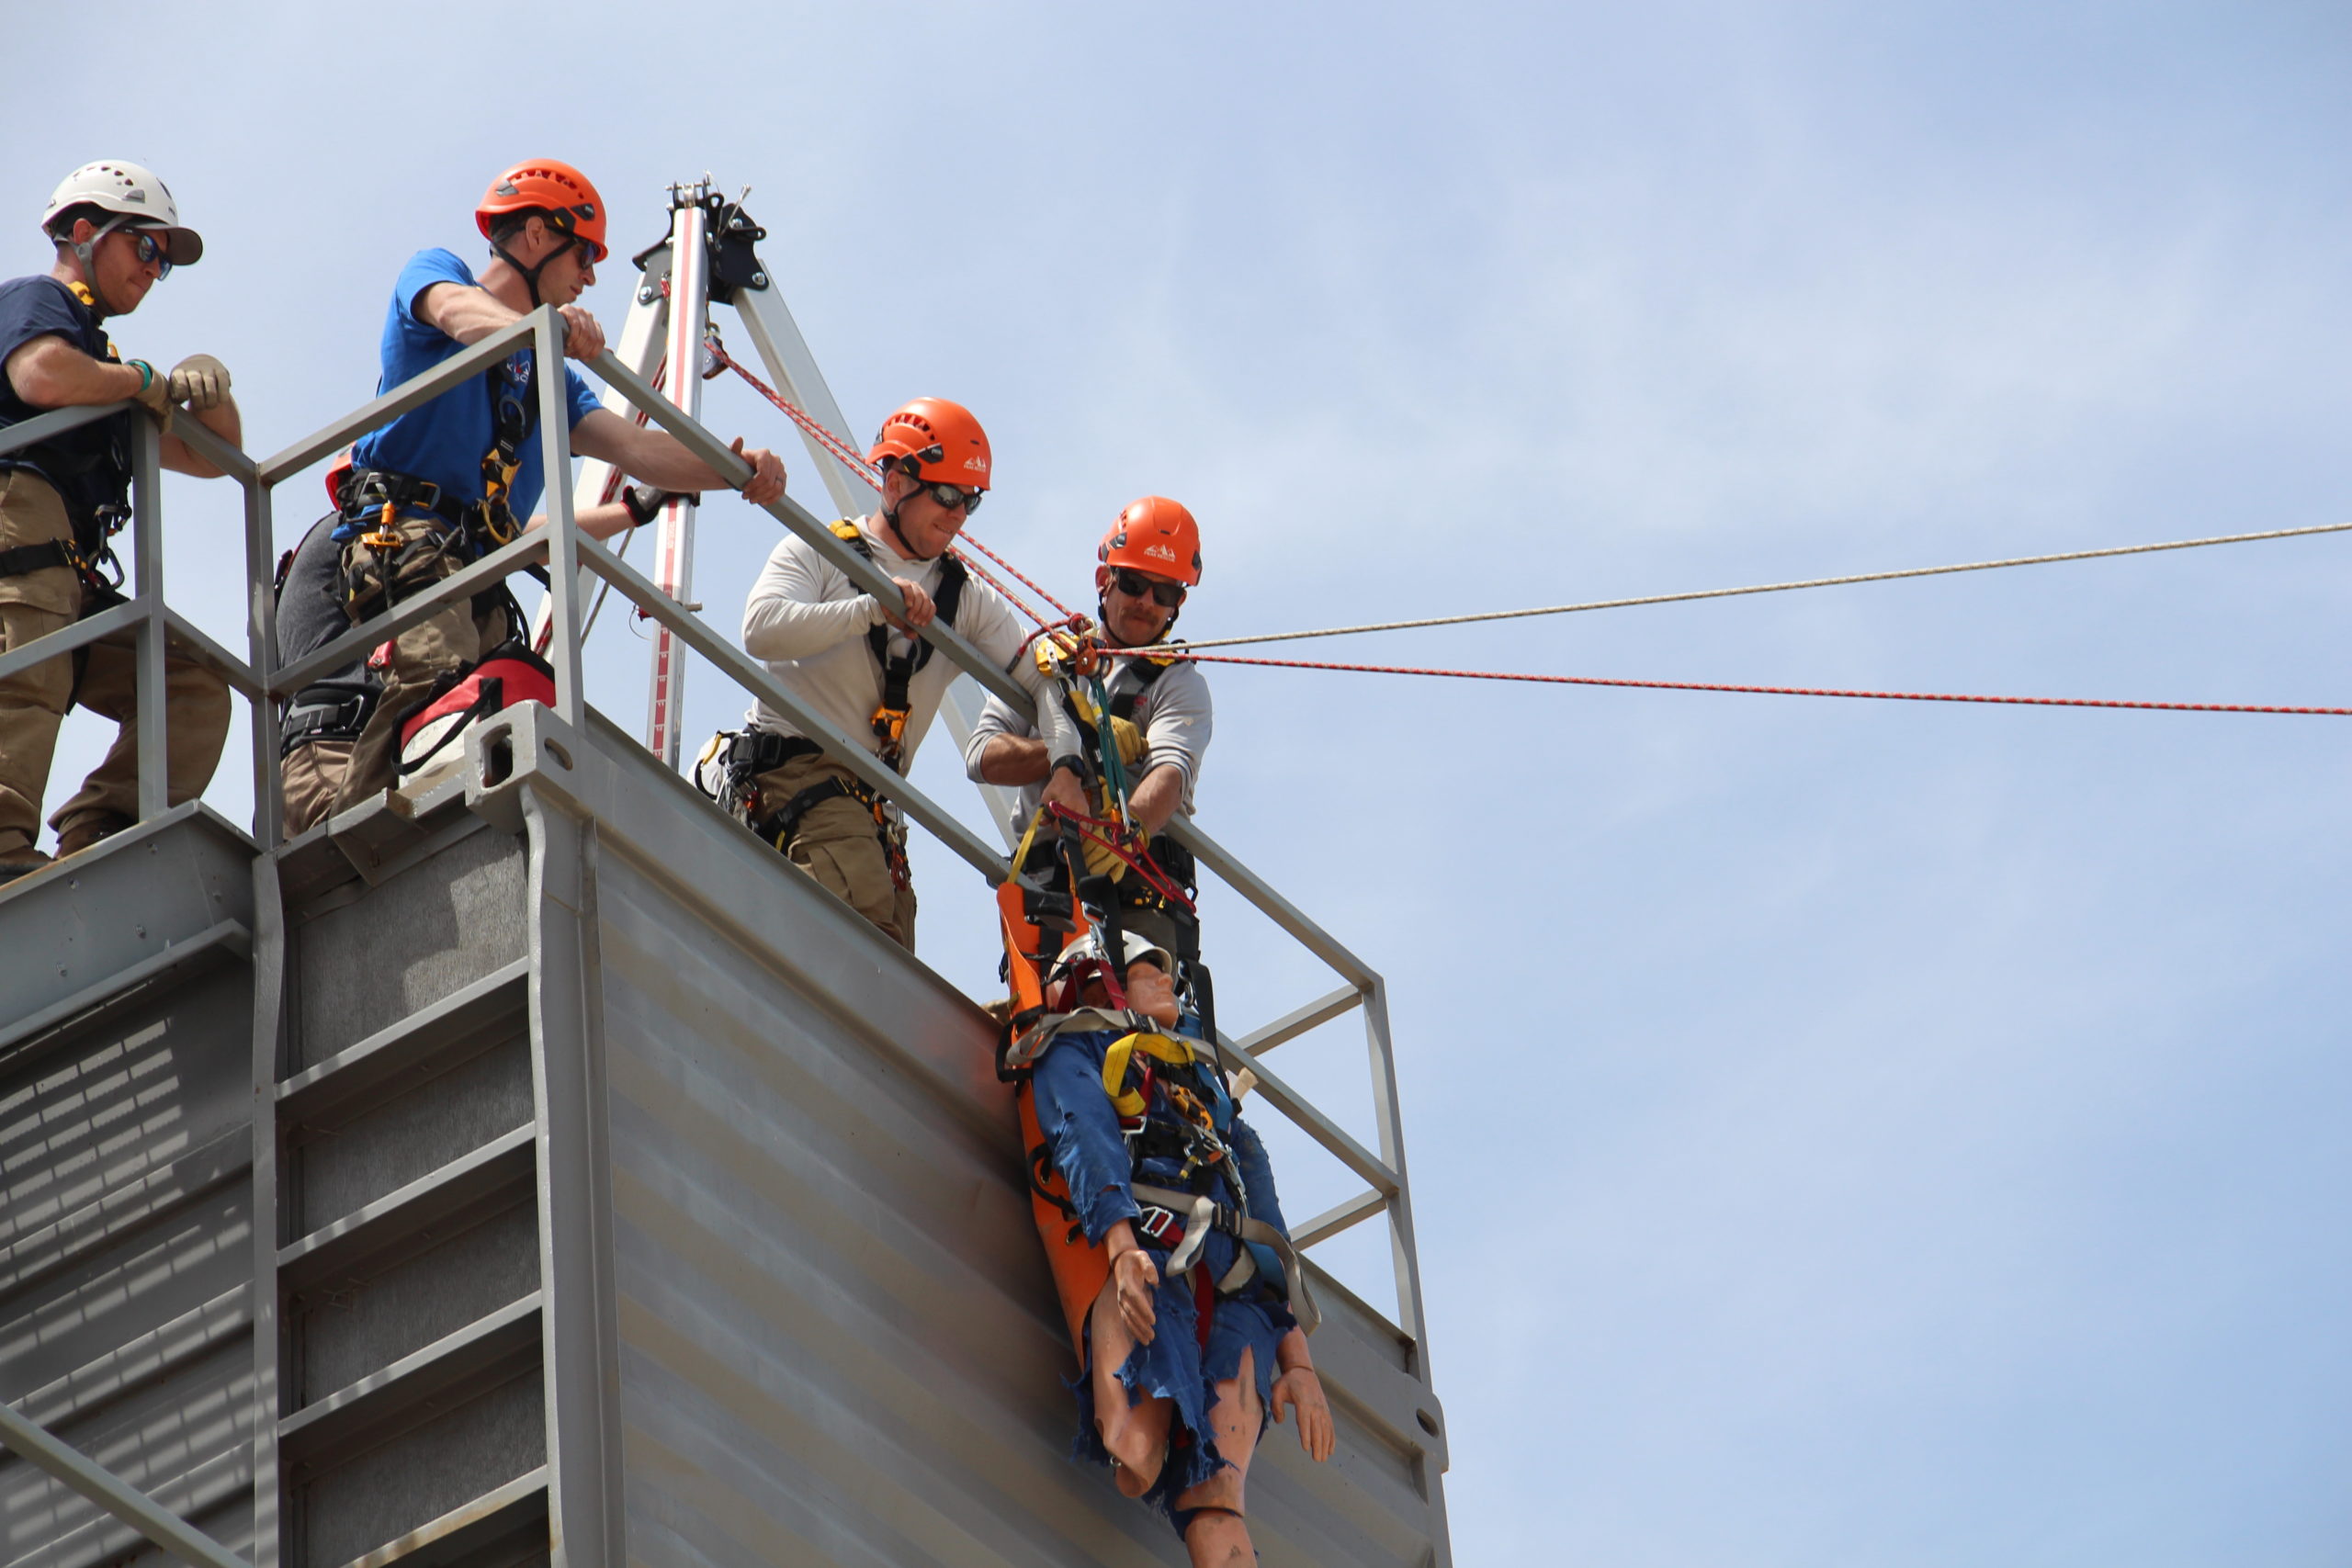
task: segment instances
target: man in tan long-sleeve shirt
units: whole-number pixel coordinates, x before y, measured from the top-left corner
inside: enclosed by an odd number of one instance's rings
[[[913,634],[937,616],[1000,664],[1012,662],[1026,634],[1013,607],[947,551],[989,484],[990,455],[985,433],[967,409],[944,400],[918,399],[890,415],[867,457],[883,470],[882,505],[862,520],[835,524],[836,534],[897,582],[905,606],[892,612],[796,536],[776,546],[748,599],[743,626],[744,648],[821,716],[870,748],[884,763],[903,774],[958,670]],[[913,950],[916,901],[906,864],[903,819],[782,716],[761,704],[748,716],[749,729],[731,743],[752,785],[738,802],[747,825],[889,937]],[[1078,753],[1080,742],[1057,702],[1047,702],[1048,733],[1057,758]],[[1034,692],[1045,691],[1046,678],[1025,659],[1011,672]],[[1062,781],[1073,804],[1081,802],[1073,777]]]

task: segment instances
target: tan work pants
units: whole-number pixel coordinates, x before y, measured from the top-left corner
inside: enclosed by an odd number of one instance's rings
[[[790,839],[783,847],[788,859],[891,939],[913,952],[917,900],[910,885],[901,886],[891,871],[891,861],[870,807],[849,796],[836,796],[810,807],[798,820]],[[799,793],[827,780],[854,781],[855,776],[839,763],[821,756],[802,756],[758,777],[757,784],[766,811],[778,812]]]
[[[389,653],[377,649],[382,687],[362,732],[350,742],[322,741],[297,748],[281,763],[286,835],[290,838],[329,816],[345,811],[392,788],[397,782],[401,722],[426,698],[438,677],[473,662],[515,632],[502,594],[451,604],[391,640]],[[392,588],[392,604],[407,599],[471,564],[463,556],[428,547],[418,551]],[[401,518],[394,525],[407,544],[447,534],[447,523],[430,514]],[[389,606],[380,597],[358,607],[363,615],[381,615]],[[346,545],[345,557],[366,546]]]
[[[86,813],[104,812],[135,819],[138,815],[136,719],[136,633],[128,630],[0,680],[0,857],[32,847],[58,733],[66,712],[76,704],[119,724],[120,732],[101,763],[49,820],[61,831]],[[164,666],[166,799],[174,807],[202,794],[217,765],[230,722],[231,700],[225,681],[167,648]],[[0,579],[0,652],[74,625],[84,609],[84,588],[73,570],[61,566]],[[22,470],[0,471],[0,550],[71,538],[71,525],[62,501],[47,481]]]

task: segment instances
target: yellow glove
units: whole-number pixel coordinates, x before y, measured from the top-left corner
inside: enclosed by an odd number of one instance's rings
[[[169,373],[166,396],[169,402],[185,405],[197,412],[216,409],[228,398],[231,382],[230,371],[218,358],[203,353],[187,357]]]
[[[1114,715],[1109,719],[1122,764],[1132,768],[1148,749],[1139,729],[1130,721]]]
[[[1120,882],[1130,869],[1127,863],[1095,836],[1081,836],[1084,863],[1089,874],[1105,876],[1114,884]],[[1104,834],[1108,830],[1090,829],[1089,834]]]

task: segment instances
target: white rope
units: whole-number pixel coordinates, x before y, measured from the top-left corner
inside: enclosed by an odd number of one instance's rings
[[[1525,609],[1479,613],[1272,634],[1200,640],[1156,647],[1114,649],[1117,654],[1143,656],[1180,649],[1192,650],[1550,615],[1886,581],[2176,550],[2211,546],[2285,538],[2352,530],[2352,523],[2334,524],[2169,542],[2091,549],[1958,564],[1589,602]]]

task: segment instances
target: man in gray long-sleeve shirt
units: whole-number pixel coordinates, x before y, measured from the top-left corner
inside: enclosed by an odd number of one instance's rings
[[[985,433],[967,409],[944,400],[918,399],[889,415],[867,458],[882,469],[882,504],[864,519],[834,525],[836,534],[898,584],[904,608],[889,610],[796,536],[776,545],[749,597],[743,620],[743,646],[803,702],[903,774],[958,670],[914,634],[935,618],[952,626],[989,658],[1009,666],[1022,647],[1024,630],[1012,606],[947,552],[956,534],[989,486],[990,454]],[[763,702],[749,714],[747,730],[705,757],[705,788],[733,768],[746,786],[727,791],[748,827],[888,935],[912,951],[916,901],[907,871],[904,820],[856,776]],[[1024,659],[1012,673],[1030,691],[1047,696],[1048,732],[1057,758],[1078,749],[1076,731],[1050,697],[1048,679]],[[1060,785],[1077,799],[1075,781]]]
[[[1171,815],[1193,813],[1194,786],[1211,735],[1213,717],[1208,683],[1192,660],[1114,658],[1106,682],[1112,721],[1131,784],[1128,805],[1156,862],[1189,892],[1193,883],[1192,857],[1162,831]],[[1175,501],[1150,495],[1125,507],[1099,546],[1096,576],[1101,636],[1112,646],[1139,648],[1163,643],[1201,570],[1197,525],[1189,512]],[[1049,764],[1064,754],[1008,705],[991,697],[966,747],[967,773],[978,782],[1022,786],[1016,836],[1024,829],[1046,792]],[[1197,922],[1189,911],[1160,897],[1116,859],[1103,853],[1092,867],[1111,874],[1122,898],[1121,922],[1192,965],[1198,954]],[[1053,855],[1048,844],[1033,847],[1032,859],[1041,865]]]

